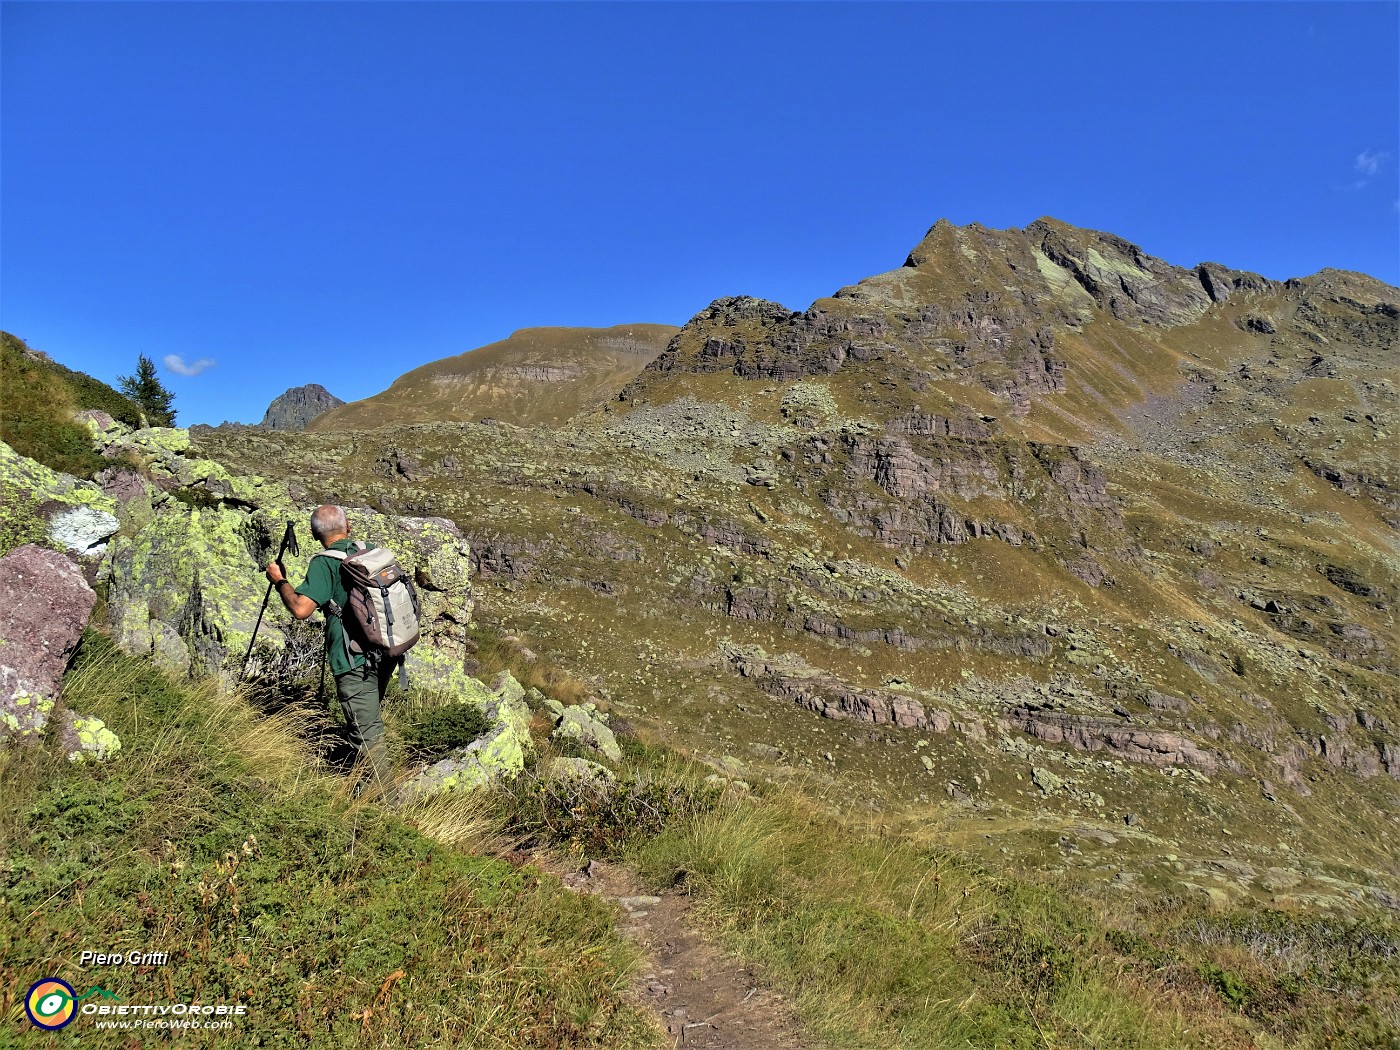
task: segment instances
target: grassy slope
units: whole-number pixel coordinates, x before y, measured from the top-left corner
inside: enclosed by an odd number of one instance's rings
[[[71,421],[72,414],[83,409],[98,409],[134,425],[140,418],[138,406],[112,388],[83,373],[73,371],[57,363],[29,356],[25,342],[8,333],[0,333],[0,438],[17,451],[52,468],[79,476],[87,476],[110,463],[92,450],[87,430]]]
[[[960,852],[915,847],[906,840],[842,823],[794,795],[757,804],[742,797],[634,849],[633,859],[660,882],[684,881],[727,945],[755,960],[788,992],[814,1031],[833,1046],[951,1047],[1400,1046],[1400,925],[1382,918],[1305,917],[1281,911],[1214,911],[1179,898],[1086,896],[1063,884],[1029,882],[979,867]]]
[[[118,655],[101,636],[89,635],[65,684],[65,699],[78,710],[103,717],[124,741],[120,756],[102,766],[76,765],[41,749],[0,751],[0,842],[3,901],[0,923],[0,1043],[28,1030],[21,992],[41,976],[62,976],[80,991],[99,983],[128,1003],[193,1000],[248,1004],[241,1031],[209,1034],[207,1044],[532,1047],[652,1045],[653,1028],[621,995],[636,954],[614,933],[609,910],[528,869],[445,848],[381,811],[348,801],[341,785],[310,774],[285,724],[253,721],[241,704],[197,686],[176,686],[143,662]],[[81,950],[171,952],[168,966],[80,969],[74,964]],[[82,1045],[128,1045],[131,1036],[82,1031]],[[451,813],[430,809],[417,816],[451,838]],[[63,1036],[90,1025],[81,1018]]]
[[[791,997],[812,1037],[831,1047],[1094,1047],[1367,1047],[1400,1045],[1400,923],[1377,915],[1311,916],[1274,909],[1218,909],[1174,895],[1087,892],[1064,879],[1036,880],[982,865],[966,850],[925,844],[875,821],[861,822],[814,804],[801,790],[728,791],[707,799],[698,781],[710,768],[626,738],[628,803],[600,805],[586,794],[563,798],[526,775],[505,799],[505,820],[514,834],[558,843],[585,857],[603,851],[619,854],[662,889],[675,886],[690,894],[718,939]],[[518,645],[478,626],[484,667],[547,680],[560,674],[558,667],[523,655]],[[665,820],[638,827],[662,798],[682,798]]]
[[[1303,766],[1313,795],[1271,804],[1255,781],[1226,773],[1208,782],[1031,742],[989,726],[988,742],[826,720],[763,694],[754,681],[728,674],[716,649],[723,639],[795,655],[867,688],[895,675],[986,719],[999,713],[996,685],[1070,680],[1095,690],[1098,678],[1069,661],[1062,635],[1066,624],[1088,631],[1116,654],[1106,663],[1129,670],[1171,695],[1202,697],[1187,713],[1132,711],[1154,726],[1186,732],[1208,718],[1224,731],[1208,745],[1237,756],[1254,776],[1279,786],[1279,773],[1258,749],[1230,738],[1235,723],[1269,730],[1279,752],[1292,744],[1284,716],[1310,734],[1330,732],[1318,713],[1339,706],[1314,669],[1320,667],[1391,725],[1385,675],[1338,661],[1301,658],[1265,617],[1235,596],[1261,578],[1300,592],[1327,593],[1336,607],[1384,637],[1380,611],[1331,586],[1316,568],[1322,559],[1349,561],[1354,538],[1303,524],[1291,508],[1256,508],[1167,461],[1134,479],[1113,469],[1129,501],[1128,534],[1155,555],[1143,567],[1120,569],[1117,588],[1089,588],[1035,552],[987,539],[921,553],[899,568],[893,552],[832,522],[817,500],[785,483],[772,492],[691,472],[686,447],[704,444],[706,471],[762,453],[717,422],[705,440],[619,431],[608,443],[579,427],[563,451],[546,434],[477,426],[407,429],[384,439],[413,449],[426,466],[449,454],[465,465],[459,478],[444,470],[416,484],[381,482],[323,438],[225,442],[219,451],[244,471],[286,461],[320,494],[453,516],[473,538],[515,547],[518,562],[535,566],[518,579],[479,577],[482,611],[528,633],[530,647],[564,654],[633,718],[679,746],[716,756],[732,754],[782,777],[804,769],[821,795],[896,812],[911,804],[910,825],[943,818],[965,826],[974,845],[985,817],[996,816],[1011,862],[1107,881],[1125,866],[1153,884],[1240,891],[1246,881],[1257,896],[1339,894],[1333,879],[1394,889],[1393,779],[1362,780],[1315,761]],[[1062,632],[1049,659],[1026,659],[948,646],[911,652],[880,643],[844,645],[769,621],[726,617],[722,588],[739,579],[775,589],[781,621],[784,600],[821,602],[845,623],[899,622],[936,639],[963,634],[965,616],[995,627],[1004,614],[1057,625]],[[674,522],[729,521],[772,549],[764,555],[706,543]],[[1030,783],[1031,766],[1054,768],[1104,799],[1045,797]],[[744,396],[746,419],[774,427],[784,386],[752,384]],[[850,580],[867,566],[890,575],[895,599],[863,598]],[[1168,646],[1201,646],[1222,669],[1202,675],[1170,657]],[[665,526],[646,526],[609,494],[618,485],[631,505],[669,513]],[[1215,867],[1223,846],[1255,871],[1252,881]],[[703,376],[706,401],[726,396],[734,377]],[[945,786],[955,782],[975,800],[971,807],[946,802]],[[1274,866],[1303,875],[1293,888],[1275,886]],[[1208,562],[1183,546],[1201,539],[1218,548]],[[1085,843],[1082,856],[1056,847],[1062,835]],[[1317,495],[1330,508],[1351,500],[1333,489]],[[1223,662],[1232,652],[1246,659],[1243,678]],[[1197,577],[1207,566],[1225,581],[1206,588]],[[1117,840],[1106,848],[1083,836],[1088,829]],[[1094,698],[1087,709],[1108,715],[1110,704]]]
[[[616,393],[659,353],[678,329],[669,325],[638,324],[599,329],[558,327],[521,329],[505,340],[419,367],[400,377],[385,391],[370,398],[340,406],[318,417],[308,429],[319,432],[343,432],[393,422],[469,421],[491,416],[517,425],[556,424]],[[540,379],[535,369],[559,369],[554,380]]]

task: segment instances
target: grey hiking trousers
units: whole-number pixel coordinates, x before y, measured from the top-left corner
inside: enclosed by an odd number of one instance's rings
[[[376,670],[366,665],[335,677],[337,693],[348,728],[351,741],[357,752],[357,759],[368,761],[380,795],[392,797],[392,776],[385,738],[381,706],[386,687],[397,661],[383,659]]]

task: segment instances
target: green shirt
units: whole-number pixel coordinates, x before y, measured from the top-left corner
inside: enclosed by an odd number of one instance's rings
[[[354,653],[347,655],[341,618],[330,614],[324,607],[332,600],[338,608],[344,608],[349,596],[341,578],[339,560],[327,557],[312,557],[306,579],[294,592],[310,598],[325,615],[326,621],[325,640],[332,675],[339,676],[364,665],[365,659],[362,654]],[[357,551],[356,542],[348,538],[331,544],[328,549],[352,554]]]

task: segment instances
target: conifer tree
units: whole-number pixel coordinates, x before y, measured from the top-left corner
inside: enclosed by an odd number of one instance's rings
[[[158,379],[154,362],[144,355],[139,355],[137,369],[134,375],[117,377],[123,393],[137,403],[146,417],[148,425],[155,427],[174,426],[176,413],[172,406],[174,395]]]

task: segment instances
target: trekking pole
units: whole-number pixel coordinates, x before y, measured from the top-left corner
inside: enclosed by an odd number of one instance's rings
[[[239,679],[240,684],[245,680],[248,666],[256,640],[256,636],[261,624],[272,592],[275,585],[270,581],[251,637],[248,651],[245,657]],[[285,569],[282,565],[283,555],[288,551],[295,555],[299,555],[299,546],[293,521],[288,521],[275,562],[282,569],[285,577]]]

